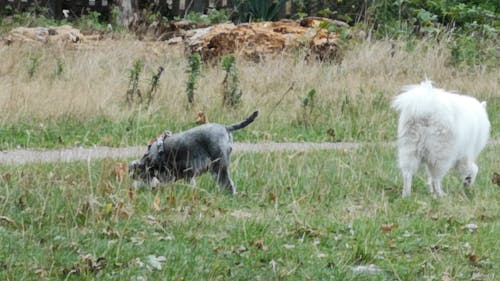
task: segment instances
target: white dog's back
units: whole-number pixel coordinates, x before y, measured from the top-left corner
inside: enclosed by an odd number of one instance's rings
[[[427,80],[418,85],[410,85],[403,88],[404,92],[395,98],[391,106],[400,113],[398,131],[398,136],[404,135],[406,130],[411,129],[408,124],[421,124],[426,123],[428,126],[420,132],[412,132],[420,137],[429,137],[429,133],[436,135],[440,134],[447,138],[447,144],[459,147],[461,156],[469,155],[475,158],[486,144],[488,140],[489,130],[490,126],[485,108],[486,102],[480,102],[476,99],[472,97],[448,92],[442,89],[433,87],[431,81]],[[424,132],[429,130],[433,132]]]
[[[400,114],[398,125],[398,149],[400,166],[403,172],[404,180],[412,182],[407,178],[415,172],[419,164],[423,162],[426,166],[431,178],[436,178],[435,181],[440,181],[442,176],[455,165],[464,176],[469,178],[472,183],[478,170],[474,162],[477,157],[486,144],[488,140],[490,126],[485,108],[486,102],[481,103],[472,97],[447,92],[444,90],[433,87],[430,81],[425,81],[418,85],[412,85],[404,87],[403,92],[394,99],[392,106]],[[404,194],[407,196],[410,188],[406,182]],[[435,183],[438,187],[440,190],[440,183]],[[442,193],[439,189],[435,191]]]

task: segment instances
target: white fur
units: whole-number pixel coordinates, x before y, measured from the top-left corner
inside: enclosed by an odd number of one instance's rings
[[[480,102],[472,97],[447,92],[443,89],[433,88],[431,81],[425,81],[418,85],[411,85],[403,88],[403,93],[399,95],[393,100],[392,107],[399,112],[398,133],[398,148],[399,164],[403,178],[403,197],[408,197],[411,192],[412,178],[421,164],[425,165],[428,175],[428,188],[431,193],[435,192],[439,196],[445,195],[441,186],[442,177],[454,166],[458,171],[462,179],[464,187],[468,187],[474,183],[478,170],[475,160],[488,141],[490,126],[486,110],[486,102]]]

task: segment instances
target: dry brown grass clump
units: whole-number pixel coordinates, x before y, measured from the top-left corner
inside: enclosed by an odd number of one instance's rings
[[[186,120],[191,118],[195,112],[202,111],[211,116],[217,116],[222,102],[222,82],[224,74],[220,66],[203,66],[202,73],[196,92],[196,105],[189,113],[186,109],[186,59],[181,51],[161,43],[148,43],[130,40],[108,41],[91,49],[71,50],[23,45],[0,46],[0,55],[2,62],[0,66],[0,108],[3,122],[9,122],[25,118],[51,118],[69,115],[78,116],[104,115],[115,118],[126,116],[132,111],[125,104],[129,70],[137,58],[145,62],[141,78],[142,87],[146,88],[153,72],[161,65],[165,68],[156,100],[149,110],[153,112],[160,110]],[[241,110],[247,112],[259,107],[263,115],[272,115],[275,120],[290,120],[290,113],[300,111],[300,99],[313,87],[317,92],[322,104],[336,104],[346,97],[359,98],[377,93],[390,97],[396,94],[402,85],[419,82],[427,77],[435,82],[437,86],[456,90],[486,99],[492,98],[499,93],[498,70],[490,71],[480,68],[462,70],[449,65],[450,54],[445,42],[419,42],[410,51],[406,43],[377,41],[358,44],[348,49],[341,64],[329,64],[304,60],[301,54],[285,55],[259,63],[237,60],[243,103]],[[283,96],[293,83],[294,89]]]

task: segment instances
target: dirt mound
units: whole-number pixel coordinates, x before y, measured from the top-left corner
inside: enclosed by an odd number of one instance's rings
[[[302,21],[293,21],[287,20],[275,22],[266,22],[248,23],[237,25],[230,23],[214,25],[209,27],[190,30],[185,33],[183,40],[186,46],[187,53],[199,52],[202,56],[204,60],[210,60],[228,54],[234,54],[245,57],[252,60],[259,60],[267,55],[278,54],[299,47],[307,47],[311,55],[315,56],[323,60],[334,60],[338,54],[338,46],[339,34],[336,32],[329,32],[325,29],[318,26],[327,19],[319,18],[310,18]],[[331,23],[343,27],[347,27],[346,23],[330,21]],[[175,40],[179,41],[176,37],[169,40],[170,44]]]
[[[83,35],[79,30],[68,25],[61,26],[39,27],[19,27],[12,30],[9,33],[6,37],[6,44],[22,43],[45,44],[51,44],[63,47],[73,47],[83,43],[84,42],[95,41],[100,39],[100,35]]]

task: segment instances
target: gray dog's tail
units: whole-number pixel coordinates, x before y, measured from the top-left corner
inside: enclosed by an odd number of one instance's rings
[[[227,126],[226,125],[226,129],[230,132],[244,128],[254,121],[255,119],[258,115],[258,111],[255,111],[248,117],[244,120],[240,122]]]

